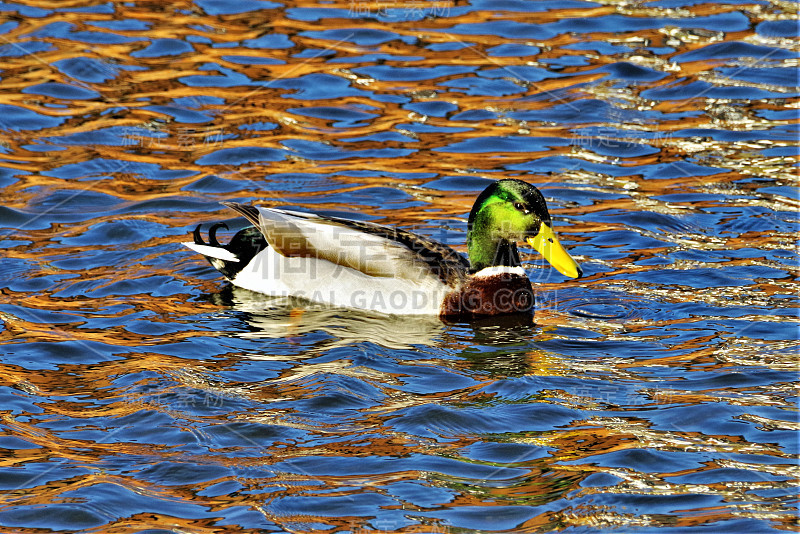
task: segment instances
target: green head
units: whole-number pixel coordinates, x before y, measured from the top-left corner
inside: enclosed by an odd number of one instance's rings
[[[544,197],[534,186],[520,180],[512,179],[503,179],[492,184],[479,195],[469,215],[467,241],[469,257],[472,268],[476,271],[492,266],[519,266],[520,262],[516,242],[525,241],[538,251],[561,273],[572,278],[579,277],[582,273],[580,268],[561,245],[552,230],[551,220]]]

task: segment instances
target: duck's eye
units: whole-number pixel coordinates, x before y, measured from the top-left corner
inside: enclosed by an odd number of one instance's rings
[[[529,212],[523,204],[519,202],[515,202],[514,204],[514,208],[524,213],[528,213]]]

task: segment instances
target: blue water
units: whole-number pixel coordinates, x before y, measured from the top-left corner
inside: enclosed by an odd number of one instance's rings
[[[4,532],[764,532],[797,530],[798,366],[797,21],[789,3],[523,1],[294,3],[269,0],[75,3],[0,2],[0,489],[0,529]],[[198,223],[227,222],[222,241],[247,224],[218,203],[227,200],[307,210],[404,227],[465,251],[466,217],[476,196],[493,178],[521,178],[542,189],[561,240],[585,270],[583,279],[565,279],[528,248],[522,256],[537,295],[536,315],[461,322],[375,315],[265,296],[230,287],[204,259],[182,246]]]

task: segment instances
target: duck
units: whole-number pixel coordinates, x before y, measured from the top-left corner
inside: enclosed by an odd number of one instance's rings
[[[271,296],[295,297],[339,307],[395,315],[437,315],[443,319],[469,318],[534,312],[535,300],[532,284],[521,264],[517,243],[524,242],[541,254],[557,271],[569,278],[582,277],[582,269],[557,239],[544,197],[536,187],[520,179],[502,179],[493,182],[479,194],[469,214],[466,234],[467,258],[443,243],[403,229],[333,216],[228,202],[220,203],[246,219],[251,225],[239,230],[226,245],[219,243],[216,233],[219,228],[229,229],[224,222],[216,222],[208,229],[208,242],[203,239],[200,224],[194,229],[192,241],[183,244],[206,258],[232,285]]]

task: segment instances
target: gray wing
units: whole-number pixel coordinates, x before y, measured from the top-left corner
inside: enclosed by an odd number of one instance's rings
[[[340,265],[358,270],[370,276],[401,277],[415,280],[421,277],[435,276],[443,283],[453,285],[465,279],[468,275],[470,267],[468,260],[448,246],[411,232],[372,223],[276,209],[262,208],[224,201],[223,204],[245,217],[261,231],[270,246],[284,256],[301,256],[323,258]]]

